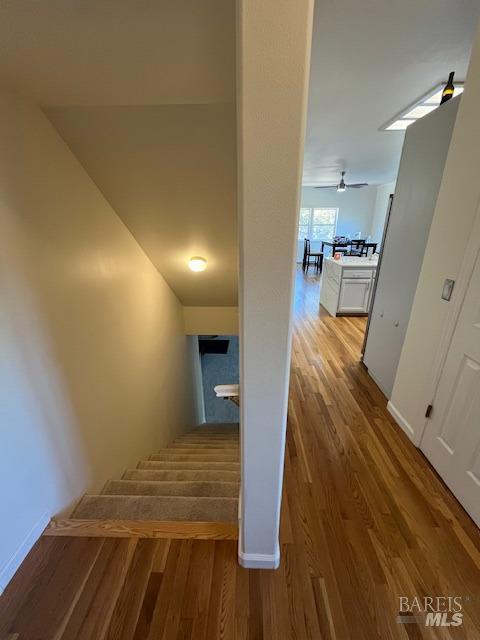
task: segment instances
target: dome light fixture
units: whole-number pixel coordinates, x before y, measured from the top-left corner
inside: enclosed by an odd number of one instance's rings
[[[188,265],[191,271],[195,272],[199,272],[204,271],[207,267],[207,262],[205,258],[199,256],[195,256],[190,258]]]

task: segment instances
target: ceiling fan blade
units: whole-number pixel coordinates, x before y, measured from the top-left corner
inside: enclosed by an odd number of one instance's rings
[[[361,188],[369,185],[367,184],[369,183],[356,183],[352,184],[346,184],[346,187],[349,188]]]
[[[328,189],[337,188],[337,185],[319,185],[321,186],[316,186],[313,188],[320,189]]]

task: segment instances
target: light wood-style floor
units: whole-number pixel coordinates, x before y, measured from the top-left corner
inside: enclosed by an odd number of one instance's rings
[[[282,528],[282,562],[278,572],[244,570],[238,566],[235,541],[105,538],[45,537],[40,540],[0,600],[0,637],[22,640],[109,639],[161,640],[270,639],[380,640],[418,638],[480,638],[480,541],[477,529],[416,448],[395,425],[386,410],[386,400],[360,364],[359,355],[365,323],[363,318],[332,318],[318,311],[318,279],[298,272]],[[465,616],[462,627],[437,629],[396,623],[399,596],[462,596]]]

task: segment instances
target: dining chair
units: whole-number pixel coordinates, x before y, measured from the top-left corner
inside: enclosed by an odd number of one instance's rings
[[[310,259],[313,258],[316,271],[321,271],[323,263],[323,252],[312,252],[311,250],[310,239],[306,238],[304,240],[304,253],[302,265],[303,271],[308,273],[308,269],[310,265]]]
[[[347,255],[360,257],[364,255],[365,245],[365,240],[363,239],[352,239],[350,243],[350,250]]]

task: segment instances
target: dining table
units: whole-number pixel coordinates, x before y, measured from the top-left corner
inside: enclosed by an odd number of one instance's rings
[[[339,241],[335,242],[334,240],[322,240],[321,243],[322,244],[321,249],[322,253],[324,253],[324,246],[331,247],[332,251],[332,256],[334,256],[336,251],[338,248],[343,249],[347,248],[351,246],[351,241]],[[365,249],[367,255],[369,249],[372,249],[372,253],[374,254],[376,253],[378,242],[369,242],[365,241],[363,245],[363,249]]]

